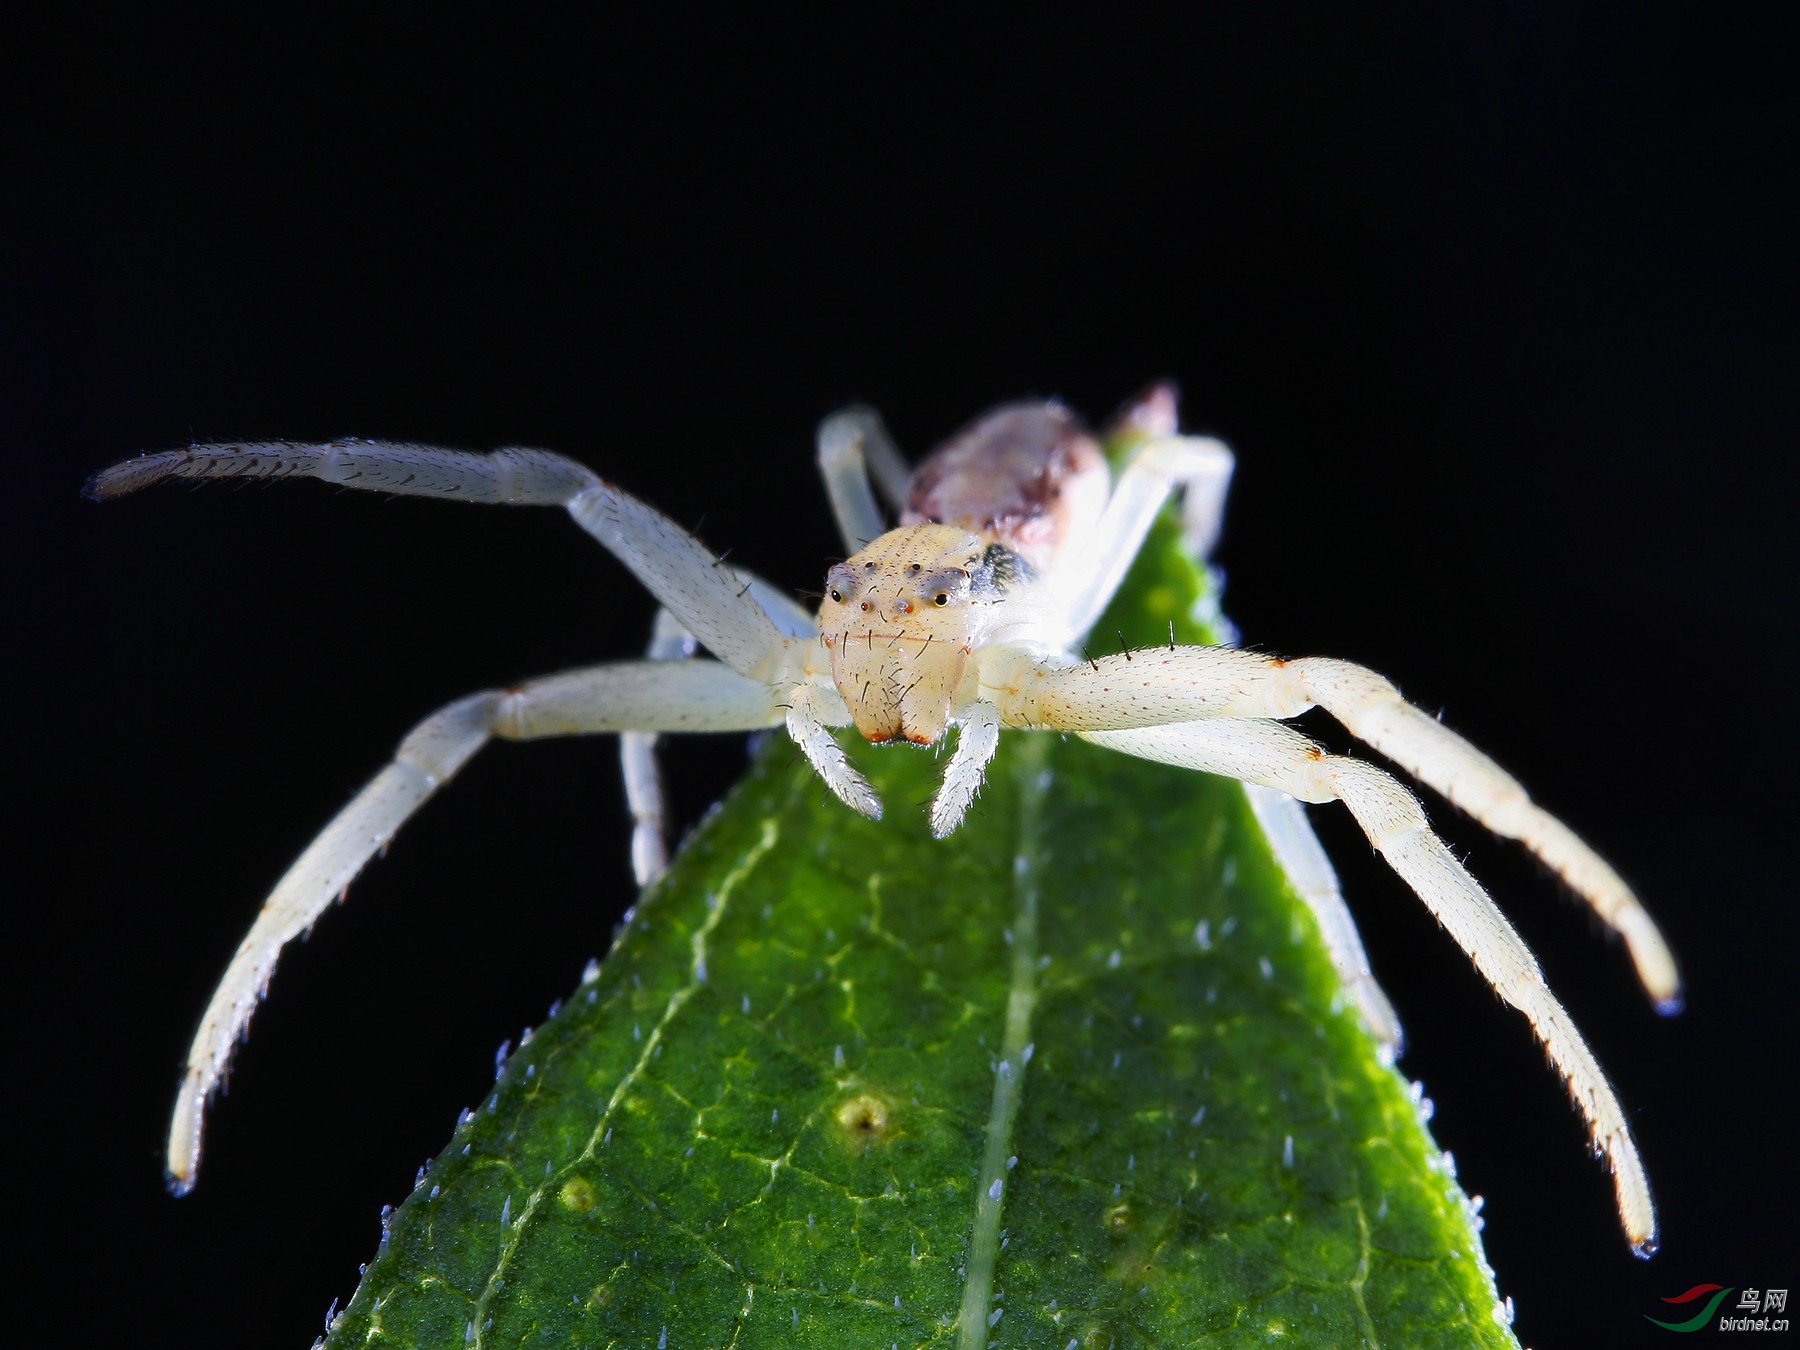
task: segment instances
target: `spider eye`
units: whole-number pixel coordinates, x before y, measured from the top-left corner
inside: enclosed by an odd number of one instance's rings
[[[838,603],[843,603],[843,597],[840,591],[833,587],[829,592],[829,596],[832,601]]]
[[[870,607],[869,602],[863,600],[860,607],[863,612],[869,611]]]
[[[934,603],[940,607],[946,606],[948,602],[948,593],[940,592],[935,597]]]

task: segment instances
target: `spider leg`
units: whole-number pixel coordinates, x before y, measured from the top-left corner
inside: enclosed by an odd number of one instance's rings
[[[1331,755],[1291,728],[1261,719],[1229,719],[1106,732],[1083,732],[1084,738],[1128,754],[1262,784],[1308,802],[1342,800],[1373,845],[1422,900],[1503,999],[1526,1015],[1588,1124],[1592,1141],[1611,1167],[1622,1225],[1636,1255],[1649,1256],[1657,1247],[1657,1225],[1647,1179],[1621,1107],[1597,1062],[1564,1009],[1550,992],[1533,955],[1491,898],[1435,835],[1416,799],[1393,777],[1361,761]]]
[[[668,518],[603,480],[575,461],[548,451],[513,448],[482,454],[399,443],[349,440],[318,444],[271,442],[200,446],[127,460],[91,477],[83,491],[96,501],[122,495],[167,478],[316,478],[350,488],[498,504],[564,506],[577,522],[618,557],[698,641],[742,675],[774,677],[787,655],[780,635],[739,575]]]
[[[738,673],[773,683],[789,657],[788,643],[752,594],[753,584],[710,553],[700,542],[661,513],[607,483],[599,482],[567,501],[569,514],[613,553],[698,641]]]
[[[655,731],[623,731],[619,738],[621,769],[629,813],[633,822],[631,856],[634,875],[640,888],[648,887],[667,871],[668,859],[665,824],[665,803],[655,751],[659,736]],[[670,661],[693,658],[698,644],[666,609],[659,608],[654,617],[651,637],[644,656],[651,661]]]
[[[991,704],[977,700],[959,718],[958,743],[946,768],[940,788],[933,801],[930,818],[933,835],[941,840],[956,830],[981,787],[987,766],[998,749],[1000,726],[998,714]]]
[[[786,723],[790,735],[812,766],[835,795],[847,805],[869,818],[879,820],[882,814],[881,802],[868,782],[854,767],[827,728],[848,725],[852,719],[835,689],[809,682],[795,685],[789,690]]]
[[[1358,1009],[1365,1026],[1380,1045],[1385,1062],[1392,1063],[1403,1050],[1404,1036],[1394,1009],[1373,975],[1354,920],[1345,901],[1334,870],[1299,801],[1285,792],[1248,782],[1243,785],[1250,806],[1289,882],[1312,912],[1339,979]]]
[[[872,489],[879,489],[891,508],[898,513],[905,504],[911,473],[874,409],[859,405],[846,408],[824,419],[817,431],[817,461],[847,553],[855,554],[888,530]]]
[[[1661,1013],[1680,1012],[1682,983],[1667,941],[1625,880],[1564,823],[1535,803],[1508,772],[1433,716],[1408,703],[1387,679],[1351,662],[1309,657],[1287,663],[1275,679],[1296,680],[1306,701],[1324,708],[1349,731],[1505,839],[1516,839],[1560,876],[1605,924],[1623,937],[1643,986]]]
[[[1362,666],[1323,657],[1282,661],[1229,648],[1188,647],[1105,656],[1088,665],[1052,667],[999,657],[1009,685],[1001,701],[1002,719],[1010,725],[1047,725],[1066,730],[1113,730],[1211,717],[1289,718],[1320,705],[1355,735],[1501,837],[1516,838],[1556,872],[1626,942],[1640,980],[1661,1013],[1672,1013],[1680,1007],[1680,979],[1671,954],[1656,925],[1622,878],[1566,826],[1532,802],[1521,785],[1474,746],[1404,699],[1390,681]]]
[[[664,799],[655,750],[659,737],[655,731],[626,731],[620,734],[621,771],[633,827],[631,850],[634,875],[640,888],[650,886],[668,867]],[[782,591],[760,578],[740,571],[737,575],[749,585],[751,594],[770,616],[784,636],[794,639],[817,635],[811,614]],[[648,660],[675,660],[693,657],[698,643],[667,610],[659,607],[654,618],[652,635],[645,654]]]
[[[1680,1010],[1681,982],[1672,954],[1653,920],[1621,877],[1567,826],[1531,801],[1523,786],[1469,742],[1403,698],[1389,680],[1352,663],[1322,658],[1306,658],[1286,663],[1275,671],[1276,698],[1291,698],[1296,691],[1307,703],[1320,705],[1355,735],[1498,835],[1519,840],[1585,900],[1595,914],[1624,938],[1641,982],[1662,1014]]]
[[[1070,634],[1076,637],[1086,632],[1101,615],[1117,589],[1170,491],[1185,486],[1184,533],[1193,556],[1204,558],[1215,541],[1234,461],[1231,451],[1216,439],[1167,435],[1151,439],[1142,445],[1118,479],[1090,541],[1085,546],[1064,550],[1049,581],[1061,612],[1067,617]]]
[[[465,697],[433,713],[404,738],[393,760],[325,827],[276,884],[214,993],[192,1044],[171,1125],[167,1166],[171,1187],[180,1194],[192,1187],[199,1163],[205,1107],[272,976],[282,947],[311,926],[409,817],[490,738],[519,739],[632,730],[683,731],[735,731],[778,725],[782,719],[776,692],[712,661],[622,663],[578,669],[528,682],[512,690],[492,690]]]
[[[350,438],[317,444],[277,441],[212,444],[146,455],[119,463],[93,475],[83,487],[84,496],[97,501],[124,495],[168,478],[199,479],[245,478],[262,479],[315,478],[344,487],[401,495],[432,496],[492,504],[565,505],[571,497],[600,480],[583,465],[550,451],[511,447],[486,454],[418,445]]]

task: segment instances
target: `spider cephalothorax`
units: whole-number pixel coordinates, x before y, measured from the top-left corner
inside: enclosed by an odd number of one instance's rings
[[[902,739],[921,745],[935,744],[946,732],[967,672],[969,657],[1007,613],[1007,600],[1031,574],[1021,558],[999,543],[992,543],[956,525],[922,524],[893,530],[829,572],[818,618],[821,639],[829,651],[831,677],[859,732],[872,744]]]
[[[1084,660],[1078,643],[1102,612],[1171,491],[1184,489],[1184,538],[1202,556],[1215,536],[1232,457],[1217,441],[1176,435],[1174,390],[1159,385],[1124,409],[1112,433],[1125,458],[1115,479],[1094,441],[1060,403],[1010,404],[977,421],[913,471],[868,409],[848,409],[821,424],[818,459],[849,558],[831,570],[816,618],[770,584],[729,567],[673,522],[575,462],[546,451],[506,450],[487,455],[377,442],[205,446],[127,461],[90,480],[90,496],[117,496],[167,477],[317,477],[348,487],[485,502],[563,506],[662,603],[647,661],[605,663],[470,696],[441,708],[405,738],[393,762],[327,826],[277,884],[215,993],[190,1052],[168,1144],[171,1185],[185,1191],[197,1173],[204,1110],[287,942],[306,931],[404,821],[488,739],[620,732],[640,880],[654,880],[665,860],[653,749],[657,733],[785,728],[830,789],[855,810],[879,818],[882,806],[830,729],[853,724],[866,740],[931,744],[957,733],[929,819],[936,835],[954,832],[978,792],[1004,727],[1072,734],[1125,754],[1240,779],[1296,889],[1313,908],[1339,974],[1373,1034],[1392,1051],[1399,1025],[1370,973],[1351,919],[1298,802],[1342,801],[1374,846],[1426,904],[1502,998],[1524,1012],[1566,1082],[1613,1174],[1622,1225],[1640,1256],[1655,1250],[1656,1219],[1634,1139],[1608,1082],[1510,922],[1432,831],[1417,801],[1397,779],[1366,761],[1330,754],[1284,722],[1314,706],[1495,832],[1524,842],[1624,938],[1645,987],[1665,1012],[1679,1003],[1679,977],[1653,921],[1614,871],[1480,751],[1408,702],[1380,675],[1344,661],[1308,657],[1284,662],[1232,648],[1185,646]],[[903,522],[890,531],[875,489]]]

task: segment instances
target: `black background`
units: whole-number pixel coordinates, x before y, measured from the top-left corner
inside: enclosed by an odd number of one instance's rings
[[[468,446],[539,444],[576,455],[796,590],[814,587],[835,542],[809,456],[816,419],[852,398],[873,401],[914,456],[997,399],[1057,393],[1098,419],[1151,376],[1181,381],[1188,425],[1228,438],[1240,462],[1222,550],[1229,608],[1250,643],[1364,660],[1495,754],[1637,882],[1686,968],[1689,1011],[1656,1019],[1622,954],[1525,859],[1437,803],[1433,814],[1518,921],[1630,1108],[1663,1213],[1664,1253],[1646,1265],[1629,1256],[1578,1122],[1529,1035],[1336,811],[1315,810],[1438,1113],[1432,1127],[1486,1207],[1486,1246],[1527,1344],[1610,1345],[1667,1337],[1642,1319],[1690,1284],[1800,1285],[1795,1236],[1794,531],[1800,389],[1794,44],[1755,10],[1520,5],[1254,7],[1072,20],[1025,9],[959,19],[596,14],[573,21],[327,12],[135,20],[72,9],[12,11],[4,130],[0,376],[8,778],[9,1224],[16,1244],[10,1316],[79,1342],[304,1347],[377,1244],[377,1217],[490,1082],[493,1049],[570,988],[632,894],[612,743],[553,743],[486,751],[287,960],[214,1123],[200,1188],[181,1203],[161,1191],[160,1141],[183,1050],[206,996],[268,885],[418,717],[458,693],[638,649],[651,603],[566,517],[291,488],[157,492],[101,508],[76,497],[93,468],[195,438],[377,436]],[[665,759],[690,822],[743,763],[734,738],[677,746]]]

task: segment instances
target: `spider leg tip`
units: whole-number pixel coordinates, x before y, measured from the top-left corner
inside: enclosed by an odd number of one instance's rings
[[[1658,1015],[1664,1017],[1673,1017],[1678,1015],[1685,1009],[1685,998],[1680,992],[1655,1000],[1654,1007]]]

